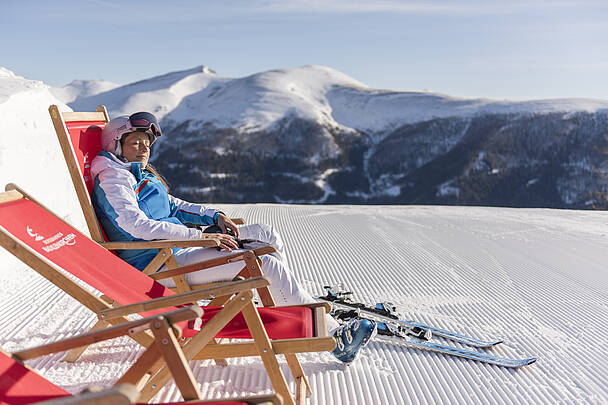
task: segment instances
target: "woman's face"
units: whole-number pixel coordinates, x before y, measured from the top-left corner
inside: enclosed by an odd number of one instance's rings
[[[122,156],[130,162],[142,162],[142,169],[145,168],[148,162],[150,153],[150,140],[148,134],[141,132],[133,132],[124,137],[122,143]]]

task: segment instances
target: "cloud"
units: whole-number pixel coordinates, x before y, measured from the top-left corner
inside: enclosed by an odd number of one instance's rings
[[[404,0],[267,0],[262,2],[251,2],[246,6],[260,12],[295,13],[305,12],[321,14],[391,12],[409,14],[450,14],[491,15],[515,14],[525,12],[547,12],[552,10],[577,9],[584,7],[596,7],[606,8],[606,3],[598,0],[563,1],[555,0],[538,0],[531,2],[527,0],[494,1],[488,0],[446,0],[424,1],[416,0],[412,1]]]

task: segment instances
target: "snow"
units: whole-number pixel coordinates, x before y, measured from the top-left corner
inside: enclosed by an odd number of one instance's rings
[[[441,184],[438,188],[438,190],[436,194],[438,196],[452,196],[459,197],[460,193],[460,189],[457,187],[452,186],[454,179],[453,179]]]
[[[498,355],[514,357],[537,356],[538,362],[523,369],[513,370],[372,341],[351,366],[342,365],[326,352],[299,355],[314,392],[309,404],[494,403],[534,404],[575,403],[608,403],[608,353],[604,331],[608,320],[608,270],[605,253],[608,246],[608,213],[591,211],[424,206],[332,206],[257,204],[233,205],[221,204],[217,207],[235,217],[245,217],[248,223],[270,223],[279,230],[287,244],[289,264],[304,287],[315,294],[323,294],[323,285],[341,284],[355,292],[354,298],[365,302],[392,301],[409,318],[479,337],[502,337],[506,342],[491,350]],[[49,103],[62,105],[43,83],[20,77],[5,69],[0,69],[0,183],[16,182],[81,230],[85,228],[47,111]],[[97,320],[93,314],[0,248],[0,346],[11,352],[86,331]],[[89,385],[110,386],[142,351],[135,343],[126,338],[92,346],[76,364],[61,362],[62,353],[32,360],[27,363],[56,384],[75,394]],[[194,375],[208,399],[271,391],[262,363],[256,358],[229,360],[226,368],[207,362],[193,362]],[[153,401],[157,402],[180,399],[175,386],[170,383]],[[214,82],[212,71],[195,74]],[[288,375],[288,364],[281,358],[282,370]]]
[[[184,71],[175,72],[115,88],[109,91],[96,95],[75,100],[71,105],[76,111],[83,111],[94,110],[97,105],[102,104],[108,107],[111,117],[130,114],[136,111],[151,111],[160,119],[164,118],[168,113],[176,108],[183,102],[187,103],[186,98],[192,94],[202,90],[213,84],[221,84],[225,79],[220,78],[211,70],[205,66],[201,66]]]
[[[25,79],[4,68],[0,68],[0,184],[3,188],[6,183],[14,182],[27,191],[33,191],[48,206],[77,224],[84,224],[84,218],[80,212],[73,187],[69,181],[68,173],[47,108],[52,104],[57,104],[61,111],[72,111],[69,107],[59,101],[50,91],[50,87],[39,81]]]
[[[587,99],[571,99],[539,100],[522,102],[500,101],[485,99],[470,99],[458,98],[435,93],[414,92],[410,91],[396,92],[392,91],[348,89],[337,88],[327,96],[332,106],[334,119],[345,126],[370,132],[387,131],[403,125],[437,118],[458,117],[470,117],[481,114],[543,114],[570,111],[579,111],[594,112],[598,110],[608,108],[608,101]]]
[[[151,111],[164,121],[164,126],[170,126],[191,120],[191,130],[204,123],[210,123],[219,128],[233,128],[248,132],[267,129],[285,117],[297,117],[315,121],[328,128],[336,128],[346,131],[356,130],[374,133],[382,133],[406,124],[437,118],[454,117],[470,117],[480,114],[526,114],[563,112],[567,114],[583,111],[591,112],[608,108],[608,100],[572,99],[540,100],[521,102],[458,98],[437,93],[410,91],[393,91],[373,89],[330,67],[315,65],[266,71],[241,78],[231,78],[218,75],[206,66],[202,65],[191,69],[175,72],[118,87],[108,91],[71,101],[69,96],[62,100],[77,111],[92,110],[99,104],[106,105],[112,117],[141,110]]]
[[[121,85],[112,82],[101,80],[75,80],[67,85],[60,88],[51,88],[50,90],[53,95],[65,103],[69,103],[72,102],[78,98],[83,98],[93,96],[113,89]]]
[[[355,292],[355,298],[366,302],[393,301],[407,317],[480,337],[502,337],[506,342],[491,350],[498,355],[517,357],[538,356],[538,362],[523,369],[511,370],[372,341],[350,367],[340,364],[327,353],[300,355],[314,393],[311,404],[444,403],[605,403],[608,393],[608,354],[603,337],[607,316],[608,271],[605,264],[608,215],[602,212],[464,207],[324,206],[249,204],[245,205],[220,205],[224,211],[252,222],[264,221],[275,225],[289,245],[288,262],[306,288],[316,294],[323,294],[322,285],[340,283]],[[96,318],[32,271],[22,266],[9,268],[1,266],[0,277],[9,282],[0,288],[1,345],[7,350],[17,350],[47,341],[50,336],[66,336],[91,326]],[[49,379],[73,393],[83,388],[87,382],[103,386],[113,383],[132,361],[138,346],[124,338],[117,345],[99,344],[88,350],[83,359],[75,364],[61,363],[61,354],[27,362]],[[195,375],[205,393],[215,398],[244,393],[268,392],[271,388],[260,361],[253,359],[230,360],[226,369],[207,362],[193,362]],[[155,402],[179,399],[173,385],[156,396]],[[288,366],[281,360],[285,373]]]

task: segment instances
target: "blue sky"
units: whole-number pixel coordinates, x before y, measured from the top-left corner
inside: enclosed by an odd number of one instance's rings
[[[22,76],[60,87],[75,79],[103,79],[123,84],[174,71],[205,64],[222,76],[239,77],[271,69],[317,64],[330,66],[372,87],[399,90],[429,90],[457,96],[516,100],[567,97],[608,98],[608,0],[561,1],[507,0],[400,1],[394,0],[364,1],[358,0],[176,1],[76,0],[66,1],[0,0],[0,64]]]

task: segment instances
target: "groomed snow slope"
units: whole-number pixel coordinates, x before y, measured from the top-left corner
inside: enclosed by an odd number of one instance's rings
[[[288,259],[297,276],[310,291],[320,295],[323,285],[343,282],[361,301],[389,300],[397,304],[407,317],[480,337],[501,337],[506,341],[492,352],[510,357],[537,356],[538,362],[522,369],[512,370],[372,341],[351,366],[344,366],[327,353],[300,355],[314,393],[311,404],[362,404],[513,403],[517,404],[608,403],[608,350],[604,331],[608,322],[608,269],[605,252],[608,247],[608,213],[571,211],[461,207],[392,206],[342,206],[226,205],[221,207],[232,215],[245,217],[250,222],[273,223],[283,235],[291,252]],[[88,330],[96,318],[35,273],[21,265],[7,265],[0,263],[0,345],[9,350],[20,349]],[[69,391],[78,392],[87,384],[111,385],[136,357],[139,348],[127,338],[93,346],[76,365],[59,362],[60,354],[27,362],[44,375]],[[212,398],[271,391],[260,360],[254,359],[229,360],[229,367],[218,367],[209,362],[193,362],[195,375],[205,395]],[[162,390],[154,402],[179,398],[173,384]]]

